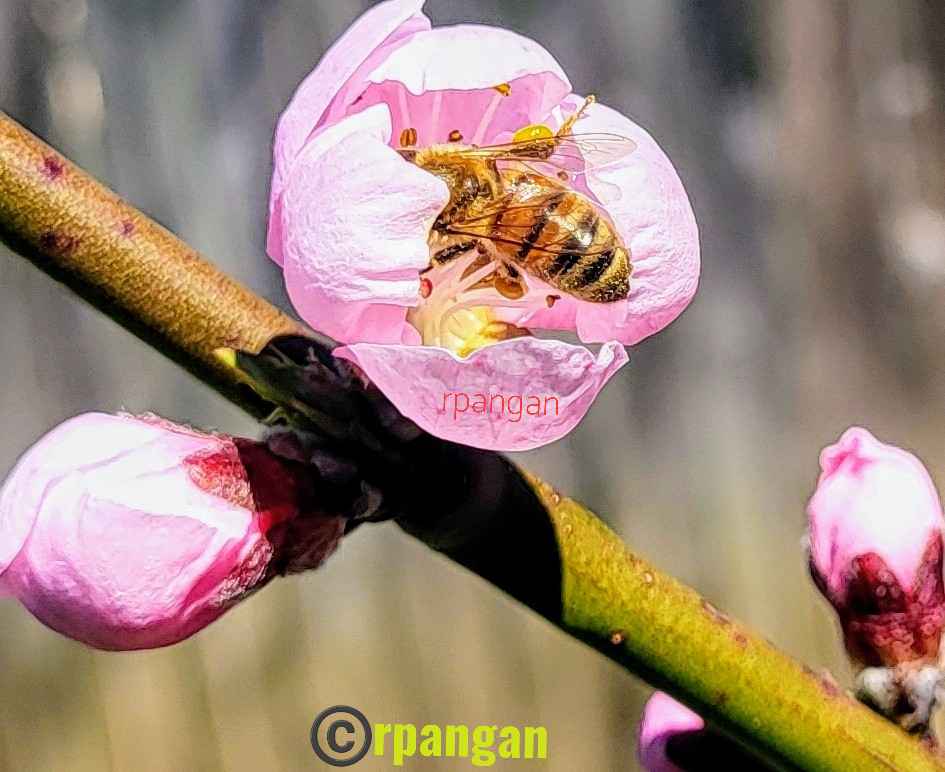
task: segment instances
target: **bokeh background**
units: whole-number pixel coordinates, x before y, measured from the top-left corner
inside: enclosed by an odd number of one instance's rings
[[[745,0],[429,0],[426,10],[436,24],[473,21],[501,24],[539,40],[559,58],[578,92],[594,92],[647,127],[673,158],[690,194],[701,227],[704,271],[700,292],[688,312],[668,330],[639,346],[576,432],[554,445],[518,459],[603,515],[637,550],[684,579],[794,655],[849,682],[832,619],[807,580],[801,547],[804,503],[817,475],[817,452],[851,423],[867,424],[880,438],[915,449],[945,484],[945,16],[938,2],[873,0],[764,2]],[[167,650],[122,655],[95,653],[47,631],[12,601],[0,602],[0,768],[12,770],[300,770],[320,767],[308,744],[308,727],[318,710],[338,702],[358,706],[374,721],[544,724],[551,736],[550,760],[514,766],[566,771],[635,769],[633,730],[649,688],[390,526],[361,529],[318,574],[277,582],[190,641]],[[0,106],[267,298],[287,308],[278,269],[263,255],[272,127],[297,84],[368,1],[288,0],[5,0],[0,6]],[[246,435],[257,430],[241,413],[14,255],[0,253],[0,475],[37,436],[68,416],[91,409],[144,411]],[[469,761],[422,760],[417,770],[466,769]],[[369,757],[358,769],[388,769]]]

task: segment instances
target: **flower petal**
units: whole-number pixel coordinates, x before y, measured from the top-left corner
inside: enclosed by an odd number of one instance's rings
[[[61,424],[42,438],[21,457],[0,490],[0,574],[4,571],[18,554],[34,526],[35,509],[22,503],[41,499],[51,477],[66,476],[74,471],[80,458],[83,465],[93,467],[99,462],[133,449],[157,434],[156,430],[145,424],[116,421],[113,416],[101,413],[87,413],[73,418]],[[103,425],[109,425],[108,442],[100,446],[88,445],[90,428],[98,430]]]
[[[475,447],[507,451],[532,449],[560,439],[579,423],[606,382],[629,359],[623,347],[614,341],[604,345],[596,357],[586,348],[561,342],[524,337],[488,346],[462,360],[443,348],[358,343],[336,349],[335,355],[356,363],[404,415],[435,436]]]
[[[262,578],[271,551],[251,509],[197,486],[181,459],[221,451],[232,440],[177,427],[165,421],[92,413],[73,418],[46,434],[21,459],[0,490],[0,530],[2,549],[3,584],[43,623],[69,636],[104,649],[166,645],[192,633],[225,611],[228,598],[219,594],[229,583],[249,588]],[[229,580],[234,569],[250,571],[245,585]]]
[[[297,312],[309,323],[326,334],[343,341],[370,339],[374,342],[420,342],[416,331],[405,322],[406,307],[416,304],[419,291],[419,271],[429,265],[428,234],[434,219],[450,198],[445,183],[408,162],[386,145],[391,130],[386,107],[379,105],[318,132],[300,154],[285,191],[282,228],[286,287]]]
[[[371,82],[397,81],[405,85],[415,96],[428,91],[487,89],[527,75],[548,73],[556,77],[561,84],[568,85],[567,77],[554,57],[537,42],[506,29],[476,24],[465,24],[428,30],[414,34],[407,45],[393,52],[368,76]],[[563,98],[562,94],[547,104],[546,113]]]
[[[517,129],[541,119],[570,91],[568,79],[554,58],[537,43],[507,30],[479,25],[460,25],[418,32],[386,57],[368,77],[370,84],[358,100],[357,109],[383,102],[391,108],[394,138],[407,128],[416,129],[418,146],[445,143],[455,131],[465,144],[488,144],[496,141],[499,134]]]
[[[698,715],[662,692],[655,692],[647,702],[639,727],[638,738],[638,758],[642,768],[648,772],[682,772],[679,766],[673,763],[667,755],[667,744],[674,737],[701,731],[705,726],[703,719]]]
[[[822,470],[815,492],[808,505],[812,565],[834,600],[844,602],[853,561],[872,552],[881,558],[903,588],[911,589],[925,553],[930,538],[943,530],[943,517],[939,496],[926,468],[918,458],[903,449],[880,442],[866,429],[854,427],[844,432],[837,443],[824,449],[819,458]]]
[[[614,303],[599,304],[582,301],[565,295],[550,310],[541,310],[520,322],[532,328],[553,329],[575,329],[583,342],[598,342],[613,339],[632,345],[665,327],[677,317],[690,302],[697,288],[700,269],[698,230],[688,197],[671,162],[648,133],[628,118],[608,107],[595,102],[576,125],[575,133],[598,132],[617,134],[632,139],[637,148],[626,157],[604,167],[588,171],[585,177],[587,189],[607,212],[630,251],[633,269],[628,299]],[[568,114],[581,103],[581,98],[572,95],[562,107]]]
[[[267,249],[272,259],[281,264],[283,259],[281,248],[281,196],[290,167],[329,106],[351,79],[358,80],[363,91],[364,83],[356,76],[366,63],[372,70],[387,54],[388,50],[414,32],[430,28],[429,20],[420,12],[425,0],[390,0],[375,6],[358,18],[324,55],[315,69],[301,83],[277,125],[274,144],[274,168],[270,199],[270,220]]]

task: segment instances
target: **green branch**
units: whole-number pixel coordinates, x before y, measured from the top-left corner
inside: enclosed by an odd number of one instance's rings
[[[0,234],[9,245],[126,326],[258,417],[263,407],[247,390],[234,384],[231,373],[213,357],[214,348],[224,345],[258,351],[274,334],[302,331],[301,325],[219,271],[185,243],[97,182],[18,124],[0,112]]]
[[[818,770],[945,770],[930,749],[842,693],[829,678],[819,677],[713,607],[699,595],[636,556],[595,515],[495,454],[442,442],[427,435],[399,436],[397,482],[389,476],[379,483],[394,499],[402,528],[477,573],[636,674],[677,696],[774,766]],[[10,119],[0,113],[0,235],[14,249],[23,254],[258,417],[268,411],[279,396],[253,394],[245,387],[245,374],[213,354],[221,346],[257,353],[276,335],[306,335],[303,327],[224,275],[170,233],[127,204]],[[452,489],[437,497],[414,482],[437,458]],[[328,344],[317,338],[310,343],[324,354]],[[354,448],[358,437],[339,438]]]

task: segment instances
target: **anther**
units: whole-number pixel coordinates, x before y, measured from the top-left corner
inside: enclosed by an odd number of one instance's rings
[[[463,138],[462,134],[459,130],[455,129],[449,132],[448,141],[454,143],[462,142]]]
[[[546,304],[548,308],[552,308],[555,304],[561,297],[558,295],[554,295],[550,294],[546,296]]]
[[[421,278],[420,282],[419,293],[422,298],[428,298],[432,292],[433,286],[432,282],[427,278]]]
[[[509,96],[511,92],[511,87],[509,83],[503,83],[498,85],[494,86],[494,89],[504,96]]]
[[[403,129],[400,135],[400,146],[404,148],[415,146],[417,142],[417,130],[411,127]]]

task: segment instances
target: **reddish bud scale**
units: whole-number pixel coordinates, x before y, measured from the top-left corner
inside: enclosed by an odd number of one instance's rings
[[[945,590],[942,571],[943,547],[941,534],[935,534],[930,539],[912,587],[903,588],[880,556],[875,553],[861,555],[852,561],[846,602],[836,604],[848,651],[854,659],[866,666],[893,666],[908,662],[922,661],[931,662],[937,658],[945,619]]]
[[[938,494],[928,472],[918,458],[903,449],[882,443],[866,430],[854,426],[821,453],[821,475],[807,508],[810,519],[810,569],[816,585],[837,611],[849,654],[862,668],[913,668],[932,664],[937,660],[945,616],[945,589],[943,585],[943,518]]]
[[[235,444],[227,443],[220,448],[204,449],[187,456],[182,462],[191,480],[202,490],[243,508],[250,509],[253,505],[253,499],[246,471],[241,462]]]

